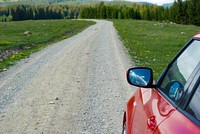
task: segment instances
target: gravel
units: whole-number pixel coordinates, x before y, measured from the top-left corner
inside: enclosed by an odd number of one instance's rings
[[[97,24],[92,26],[75,36],[52,45],[30,56],[30,58],[22,60],[17,64],[4,72],[0,73],[0,133],[41,133],[45,134],[48,133],[83,134],[114,134],[121,133],[121,128],[123,112],[127,100],[135,90],[133,87],[129,86],[126,81],[125,74],[126,70],[132,65],[122,44],[120,41],[112,22],[100,20],[93,20],[97,22]]]

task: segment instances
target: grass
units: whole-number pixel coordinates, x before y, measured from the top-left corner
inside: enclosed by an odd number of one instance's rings
[[[181,48],[181,47],[185,45],[190,38],[195,34],[200,31],[200,27],[189,25],[182,25],[166,23],[162,23],[153,21],[147,21],[127,20],[112,20],[121,38],[130,55],[132,60],[135,64],[137,66],[141,66],[150,67],[153,69],[154,73],[154,79],[157,79],[167,65]]]
[[[48,45],[61,40],[72,36],[76,34],[91,25],[95,23],[96,22],[94,22],[75,20],[31,20],[29,21],[5,22],[0,22],[0,52],[2,52],[8,50],[16,50],[21,51],[13,55],[8,56],[6,59],[0,59],[0,71],[1,71],[11,65],[15,64],[16,61],[26,57],[29,57],[30,54],[39,50],[47,46]],[[24,32],[25,32],[28,31],[32,33],[30,34],[25,35]]]

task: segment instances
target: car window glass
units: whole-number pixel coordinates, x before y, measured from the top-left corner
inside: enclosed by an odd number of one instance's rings
[[[199,104],[200,96],[200,85],[199,85],[190,102],[186,110],[187,112],[195,118],[200,121],[200,108]]]
[[[182,96],[184,92],[184,90],[183,90],[186,83],[192,73],[199,62],[200,60],[200,52],[199,54],[200,46],[200,41],[198,41],[194,40],[190,45],[190,46],[186,48],[186,49],[174,62],[171,67],[166,74],[160,86],[161,91],[164,93],[176,103]]]

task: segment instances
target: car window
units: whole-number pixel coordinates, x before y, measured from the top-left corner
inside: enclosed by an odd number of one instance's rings
[[[173,63],[172,65],[167,71],[161,84],[160,85],[159,89],[164,93],[173,101],[176,103],[180,100],[184,92],[184,87],[190,76],[200,61],[200,51],[199,53],[200,47],[200,41],[194,40],[185,50]]]
[[[200,96],[200,85],[199,85],[190,102],[187,108],[186,109],[187,112],[195,118],[200,121],[200,108],[199,104]]]

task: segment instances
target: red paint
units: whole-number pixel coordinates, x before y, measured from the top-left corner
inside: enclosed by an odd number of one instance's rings
[[[156,133],[161,133],[168,134],[166,133],[175,134],[199,134],[200,132],[200,128],[190,120],[178,111],[177,110],[173,112],[174,113],[169,116],[171,117],[169,117],[159,125],[157,131],[156,129]]]
[[[126,130],[127,134],[136,134],[134,133],[145,134],[158,133],[158,134],[162,133],[171,134],[180,134],[185,133],[183,134],[196,133],[200,133],[200,128],[181,113],[178,111],[164,98],[155,89],[145,89],[139,88],[136,92],[130,99],[127,104],[127,107],[124,119],[126,122]],[[136,105],[134,104],[136,101]]]
[[[197,38],[200,38],[200,32],[198,33],[193,37]]]
[[[129,134],[151,134],[153,133],[158,134],[162,133],[163,134],[192,134],[190,133],[196,134],[200,134],[200,127],[193,122],[187,117],[180,112],[167,101],[156,89],[152,88],[138,88],[138,89],[134,94],[129,100],[127,104],[126,112],[124,114],[123,125],[126,121],[126,133]],[[199,33],[194,36],[194,38],[199,38],[200,40],[200,33]]]
[[[126,120],[127,130],[127,134],[132,134],[137,133],[144,134],[153,133],[157,128],[160,123],[168,117],[169,117],[172,112],[175,111],[175,108],[168,103],[155,89],[145,89],[139,88],[137,92],[135,93],[133,97],[131,97],[127,104]]]

